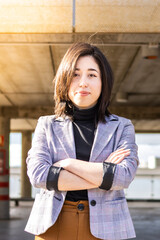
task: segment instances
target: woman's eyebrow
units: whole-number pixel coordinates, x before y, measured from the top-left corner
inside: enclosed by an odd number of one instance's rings
[[[97,70],[93,68],[86,69],[89,71],[94,71],[98,73],[99,73],[98,70]],[[77,71],[80,71],[80,69],[78,68],[74,69]]]
[[[95,69],[91,68],[87,69],[90,71],[96,71],[97,73],[99,72]]]

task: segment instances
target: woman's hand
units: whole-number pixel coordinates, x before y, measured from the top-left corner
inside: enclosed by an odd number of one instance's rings
[[[67,170],[67,168],[69,165],[71,161],[71,159],[69,158],[65,159],[64,159],[57,162],[53,164],[53,166],[60,167],[61,167]]]
[[[122,148],[120,149],[119,149],[111,153],[107,159],[106,158],[105,162],[110,162],[116,164],[120,163],[126,156],[130,155],[130,151],[131,150]]]

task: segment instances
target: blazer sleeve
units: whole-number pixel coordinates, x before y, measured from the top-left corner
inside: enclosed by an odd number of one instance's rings
[[[116,165],[112,186],[111,186],[110,190],[120,190],[128,187],[132,181],[134,179],[139,162],[137,152],[138,148],[135,142],[135,134],[134,127],[130,120],[128,120],[125,124],[120,138],[118,141],[117,145],[117,149],[124,147],[127,149],[130,149],[130,155],[126,157],[125,158],[121,163]]]
[[[46,121],[47,121],[46,117],[40,117],[37,124],[34,135],[32,143],[32,146],[28,153],[27,160],[26,158],[27,168],[27,173],[29,177],[31,183],[34,187],[39,188],[45,188],[46,190],[47,178],[49,170],[52,165],[52,160],[50,152],[48,146],[46,132]]]

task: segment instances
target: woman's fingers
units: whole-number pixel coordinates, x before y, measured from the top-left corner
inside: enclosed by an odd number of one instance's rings
[[[123,154],[127,154],[130,153],[130,150],[128,149],[123,150],[125,149],[120,149],[116,151],[111,153],[109,157],[111,159],[115,157],[117,157]]]
[[[58,162],[57,162],[53,164],[53,166],[60,167],[60,163]]]
[[[116,158],[121,157],[119,156],[125,155],[123,156],[130,154],[130,150],[122,150],[124,151],[115,152],[111,153],[108,160],[112,161]]]
[[[130,149],[127,149],[123,150],[119,150],[111,153],[111,155],[115,155],[116,156],[128,153],[129,151],[130,153]]]
[[[114,163],[117,164],[120,163],[127,155],[124,154],[124,155],[121,156],[120,157],[112,161],[112,163]],[[129,154],[128,155],[129,155]]]
[[[125,153],[126,152],[130,150],[131,149],[120,148],[122,149],[119,149],[113,152],[113,154]]]
[[[128,149],[119,149],[115,151],[116,152],[111,153],[107,159],[106,161],[105,159],[105,162],[109,162],[116,163],[116,164],[121,162],[126,156],[130,155],[130,150]]]

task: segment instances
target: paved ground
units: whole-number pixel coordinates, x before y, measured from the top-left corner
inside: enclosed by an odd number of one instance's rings
[[[136,232],[137,237],[135,238],[138,240],[160,240],[160,201],[158,204],[157,202],[153,203],[147,203],[143,202],[140,204],[136,203],[132,202],[134,203],[129,203],[130,212],[132,217]]]
[[[152,203],[148,202],[140,202],[142,203],[134,202],[129,202],[129,207],[136,231],[137,236],[136,240],[160,240],[160,202],[156,202]],[[9,220],[0,220],[0,240],[33,240],[34,236],[24,232],[24,228],[31,209],[32,203],[30,202],[21,202],[19,207],[15,207],[13,201],[11,204],[11,213],[10,211],[11,219]]]

